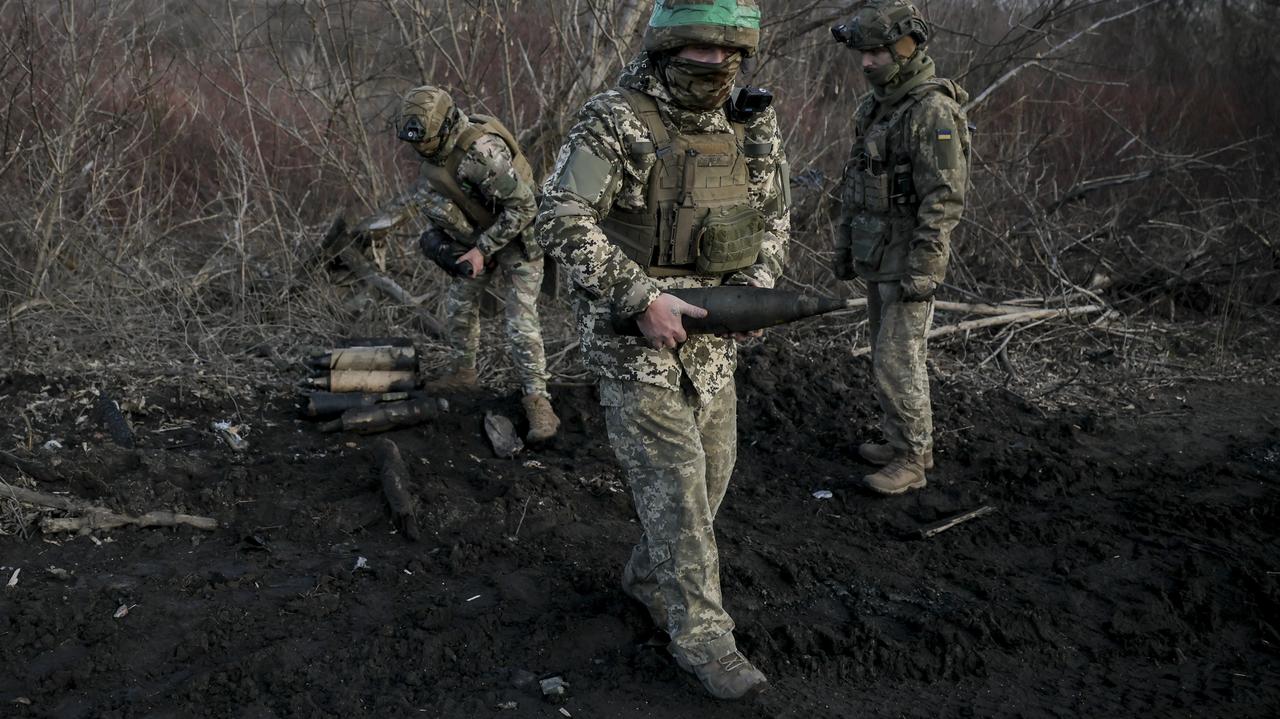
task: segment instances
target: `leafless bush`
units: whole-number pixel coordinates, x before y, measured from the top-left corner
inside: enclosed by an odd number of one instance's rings
[[[320,0],[284,4],[245,0],[151,3],[138,0],[0,0],[0,183],[7,200],[0,216],[0,300],[13,357],[58,356],[73,363],[130,356],[164,362],[218,361],[255,346],[286,353],[292,344],[338,333],[389,329],[410,316],[404,309],[358,303],[331,285],[323,267],[309,265],[320,232],[335,211],[366,212],[404,186],[414,164],[393,139],[391,124],[403,90],[425,81],[447,85],[466,108],[501,115],[519,132],[536,166],[545,171],[578,104],[607,85],[638,48],[649,0]],[[1280,166],[1273,135],[1279,100],[1257,88],[1276,86],[1280,71],[1267,43],[1280,13],[1274,4],[1235,0],[1214,4],[1137,0],[1018,0],[979,4],[934,0],[922,4],[938,29],[932,48],[943,72],[959,79],[972,92],[976,159],[969,215],[957,236],[950,292],[992,299],[1091,292],[1103,286],[1127,311],[1218,319],[1227,343],[1239,318],[1275,303],[1280,294],[1273,237],[1280,219],[1268,196]],[[797,211],[790,282],[822,292],[842,292],[826,270],[836,179],[847,151],[849,120],[864,83],[850,53],[830,42],[827,27],[857,2],[766,3],[765,41],[750,78],[774,89],[793,167]],[[439,298],[443,281],[422,266],[402,236],[375,256],[419,297]],[[550,330],[556,354],[572,342],[567,326]]]

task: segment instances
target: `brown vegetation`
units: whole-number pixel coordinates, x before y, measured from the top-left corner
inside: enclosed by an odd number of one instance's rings
[[[401,91],[423,81],[445,84],[467,108],[508,117],[541,171],[547,169],[576,105],[609,83],[637,47],[648,2],[318,0],[297,5],[235,0],[178,3],[9,0],[0,4],[0,185],[7,199],[0,211],[0,303],[11,360],[57,357],[76,367],[93,361],[218,362],[254,347],[272,355],[319,336],[405,321],[413,311],[345,297],[306,264],[328,220],[340,207],[357,216],[402,187],[414,164],[390,132]],[[1273,92],[1280,70],[1268,43],[1280,12],[1274,3],[1234,0],[1219,3],[1067,0],[1017,0],[981,5],[939,0],[924,4],[938,31],[932,49],[943,69],[971,91],[976,159],[970,212],[957,238],[948,296],[997,302],[1027,296],[1101,299],[1132,318],[1210,323],[1225,353],[1249,323],[1272,315],[1280,290],[1275,238],[1280,216],[1267,191],[1280,175],[1274,130],[1280,107]],[[844,293],[826,270],[834,184],[847,150],[848,118],[864,84],[847,51],[830,42],[826,27],[857,3],[767,3],[765,42],[750,78],[776,90],[798,198],[790,282],[827,293]],[[430,307],[443,285],[400,237],[374,258]],[[549,331],[559,374],[572,373],[572,339],[566,326]]]
[[[454,398],[428,429],[399,429],[374,446],[294,420],[300,345],[425,330],[437,319],[444,278],[423,263],[409,234],[343,256],[347,273],[314,261],[343,225],[401,189],[416,164],[391,131],[401,92],[424,81],[446,84],[465,107],[506,118],[545,173],[578,104],[609,83],[637,47],[650,0],[0,0],[0,419],[0,705],[5,716],[345,716],[822,717],[1273,716],[1280,692],[1280,579],[1274,559],[1280,515],[1277,211],[1280,57],[1272,50],[1278,0],[921,0],[938,32],[932,47],[942,69],[970,89],[976,146],[970,209],[958,235],[931,362],[938,462],[925,491],[882,502],[857,493],[858,444],[876,431],[870,366],[850,357],[864,341],[863,309],[832,313],[743,346],[737,374],[739,453],[730,497],[717,517],[722,583],[740,644],[775,685],[757,706],[716,704],[654,644],[649,616],[617,590],[617,571],[639,531],[599,413],[560,304],[543,305],[561,436],[514,459],[491,459],[480,417],[519,416],[519,399],[490,391]],[[750,78],[776,90],[797,200],[787,287],[858,296],[827,271],[835,189],[862,76],[826,30],[855,0],[766,0],[765,42]],[[482,370],[501,379],[507,353],[491,322]],[[548,704],[536,680],[557,676],[571,687],[567,705]],[[418,333],[426,370],[445,353]],[[922,537],[989,506],[997,509],[938,536]],[[183,527],[109,530],[117,522]]]

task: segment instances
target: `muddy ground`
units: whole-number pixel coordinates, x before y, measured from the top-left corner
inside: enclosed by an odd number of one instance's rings
[[[714,703],[654,645],[644,613],[618,591],[618,571],[638,531],[589,386],[557,388],[565,432],[555,444],[509,460],[495,459],[480,435],[483,410],[519,411],[515,397],[488,393],[454,400],[451,413],[431,427],[392,432],[413,472],[426,536],[412,544],[389,521],[368,439],[323,434],[296,418],[288,393],[264,382],[246,382],[234,393],[203,391],[178,378],[150,377],[127,397],[138,447],[117,449],[94,420],[89,379],[19,373],[0,377],[0,413],[7,421],[0,446],[47,463],[59,479],[38,485],[127,510],[174,509],[218,518],[225,528],[117,530],[78,537],[0,536],[0,586],[21,568],[16,586],[0,589],[0,715],[19,717],[584,717],[1274,717],[1280,714],[1280,386],[1183,379],[1145,393],[1117,392],[1093,366],[1071,382],[1089,401],[1048,406],[1022,394],[937,375],[938,466],[926,491],[888,500],[857,491],[856,441],[875,427],[866,366],[772,340],[745,349],[739,374],[741,451],[737,472],[718,523],[726,605],[738,623],[739,643],[772,679],[772,690],[752,705]],[[989,503],[998,511],[929,539],[911,536],[923,524]],[[244,422],[251,448],[238,456],[207,429],[218,418]],[[541,698],[536,680],[553,676],[570,684],[560,706]],[[6,465],[0,479],[32,485]],[[53,438],[63,449],[26,451]]]

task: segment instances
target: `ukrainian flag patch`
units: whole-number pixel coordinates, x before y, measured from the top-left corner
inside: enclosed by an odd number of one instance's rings
[[[938,169],[949,170],[959,167],[961,162],[961,150],[960,143],[954,140],[954,130],[949,128],[935,129],[935,142],[933,147]]]

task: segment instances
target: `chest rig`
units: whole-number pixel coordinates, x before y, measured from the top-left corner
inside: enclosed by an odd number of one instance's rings
[[[847,201],[851,208],[874,214],[913,214],[919,201],[916,195],[912,173],[913,168],[908,154],[901,152],[893,153],[890,144],[890,133],[897,133],[896,143],[902,143],[903,120],[919,99],[914,93],[902,100],[889,116],[887,121],[882,121],[884,107],[873,117],[865,117],[861,112],[857,124],[858,134],[846,172]]]
[[[500,137],[507,146],[512,156],[512,165],[521,181],[532,184],[534,180],[533,171],[513,135],[498,119],[485,115],[472,115],[467,127],[461,130],[457,141],[442,163],[423,162],[422,173],[428,180],[432,188],[446,197],[460,208],[475,228],[477,235],[493,225],[500,211],[499,207],[483,198],[479,193],[465,189],[457,180],[458,170],[468,151],[483,135],[490,134]]]
[[[648,131],[651,141],[633,143],[629,149],[636,160],[652,153],[655,159],[648,177],[645,209],[633,212],[614,207],[600,225],[607,237],[651,276],[660,277],[699,274],[725,274],[751,266],[758,258],[764,234],[764,218],[749,202],[750,175],[744,125],[732,123],[733,132],[685,134],[669,130],[654,99],[647,94],[624,88],[620,92]],[[768,154],[772,146],[762,146],[764,156]]]

